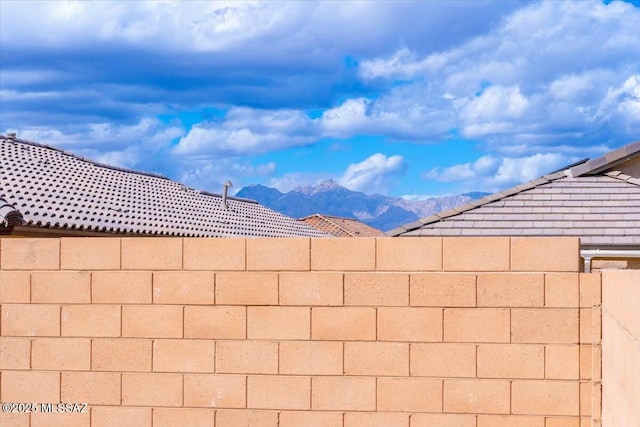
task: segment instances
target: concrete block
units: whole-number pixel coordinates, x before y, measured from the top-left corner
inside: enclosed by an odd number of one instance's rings
[[[92,273],[91,281],[92,303],[115,304],[150,304],[152,301],[152,272],[124,271],[101,271]]]
[[[153,272],[153,300],[154,304],[189,304],[193,305],[202,304],[214,304],[214,275],[212,272],[200,271],[165,271],[165,272]]]
[[[27,271],[0,271],[0,303],[29,303],[31,298],[30,273]]]
[[[216,274],[216,287],[215,292],[216,304],[225,305],[274,305],[278,304],[278,277],[277,273],[264,273],[250,272],[244,273],[231,272]]]
[[[295,427],[299,426],[312,427],[321,427],[342,426],[343,418],[343,414],[334,412],[304,411],[281,411],[279,419],[279,427]]]
[[[310,269],[310,239],[297,237],[298,238],[253,238],[247,240],[247,270],[270,271],[302,271]]]
[[[368,306],[405,306],[409,305],[409,278],[408,274],[387,273],[345,273],[344,292],[345,305]]]
[[[394,376],[405,376],[409,375],[409,343],[383,342],[346,342],[344,345],[344,375]]]
[[[576,308],[579,304],[579,275],[569,273],[565,274],[560,273],[556,274],[545,274],[545,307],[571,308]]]
[[[235,427],[239,426],[254,427],[278,427],[279,411],[260,411],[238,410],[216,410],[216,427]]]
[[[442,341],[443,321],[442,309],[434,308],[412,307],[383,307],[377,309],[377,340],[384,341],[435,342]]]
[[[122,336],[127,337],[152,338],[183,338],[183,309],[181,306],[161,305],[155,305],[137,306],[122,306]]]
[[[515,380],[512,384],[512,413],[517,414],[540,415],[560,415],[575,416],[579,415],[579,385],[577,381],[524,380]]]
[[[444,310],[444,341],[451,342],[483,342],[487,343],[496,342],[510,342],[510,327],[509,322],[510,316],[509,309],[493,308],[448,308]]]
[[[279,373],[289,375],[343,375],[343,343],[331,341],[284,341],[279,343]]]
[[[399,426],[409,426],[409,414],[405,413],[389,412],[348,412],[344,414],[344,427],[376,427]]]
[[[442,412],[442,380],[418,378],[404,378],[378,378],[377,383],[377,392],[378,410],[383,411],[416,412]]]
[[[247,380],[247,404],[248,408],[259,409],[294,409],[303,410],[310,409],[311,401],[311,378],[302,376],[272,376],[262,375],[260,376],[249,376]]]
[[[31,359],[31,368],[35,370],[88,371],[91,366],[91,340],[87,338],[57,338],[37,338],[32,340]]]
[[[183,242],[181,238],[159,237],[128,237],[122,239],[122,270],[179,270],[183,268]]]
[[[410,427],[430,427],[434,426],[443,427],[476,427],[476,416],[472,414],[437,414],[420,413],[416,414],[411,414]]]
[[[184,377],[184,405],[190,407],[236,408],[246,408],[246,377],[241,375],[223,375],[201,374],[186,374]]]
[[[218,341],[216,344],[216,373],[253,374],[278,374],[278,343],[265,341]]]
[[[147,406],[178,407],[182,405],[183,399],[183,375],[176,373],[122,373],[122,405],[127,406]]]
[[[438,273],[430,273],[418,274],[410,274],[410,305],[415,306],[456,307],[472,307],[476,305],[476,276],[472,274]]]
[[[442,270],[442,238],[438,237],[423,237],[421,238],[381,238],[377,239],[377,258],[376,265],[378,270],[385,271],[438,271]]]
[[[575,380],[579,379],[580,367],[580,345],[547,345],[545,348],[545,378],[550,379],[558,379]]]
[[[152,340],[148,339],[112,338],[97,338],[92,341],[91,354],[92,370],[97,371],[111,371],[140,372],[151,371],[152,365]]]
[[[60,239],[48,239],[22,238],[8,239],[0,239],[0,267],[4,270],[56,270],[60,268]]]
[[[363,307],[315,307],[311,309],[312,317],[312,340],[376,340],[376,312],[375,308]]]
[[[145,427],[151,427],[152,423],[152,408],[131,407],[113,406],[98,406],[91,408],[91,427],[110,427],[115,425],[122,426],[128,426],[126,425]]]
[[[480,274],[477,278],[477,305],[480,307],[543,307],[545,299],[544,274],[529,273],[504,273],[502,274]]]
[[[172,427],[182,425],[182,426],[199,427],[209,427],[214,425],[215,419],[215,410],[199,408],[153,408],[153,427]]]
[[[120,405],[121,382],[120,373],[116,372],[61,372],[61,402],[81,403],[86,403],[90,405]]]
[[[510,239],[507,237],[447,237],[443,239],[443,267],[444,271],[467,271],[471,272],[492,271],[497,272],[504,271],[508,271],[510,267]]]
[[[68,238],[62,237],[60,240],[60,268],[64,270],[118,270],[121,266],[121,238],[92,237]]]
[[[444,343],[416,343],[411,345],[410,368],[411,376],[432,377],[475,377],[476,373],[476,344]]]
[[[517,343],[570,344],[578,343],[579,336],[578,331],[578,309],[522,309],[513,309],[511,313],[511,328],[512,342]]]
[[[310,328],[311,314],[311,309],[307,307],[287,307],[278,306],[274,307],[247,307],[247,333],[248,339],[265,339],[284,340],[309,339],[311,333]]]
[[[121,310],[120,306],[112,305],[86,304],[88,305],[68,305],[62,306],[61,321],[61,335],[71,337],[116,337],[120,336],[121,328]]]
[[[0,337],[0,365],[3,370],[29,370],[31,361],[31,341],[29,338],[19,337],[14,338],[8,337]]]
[[[343,274],[339,273],[325,273],[309,272],[305,273],[297,272],[283,272],[279,274],[279,304],[284,305],[325,306],[339,306],[343,304]]]
[[[245,270],[246,264],[246,239],[242,238],[183,238],[184,260],[184,270],[201,270],[228,271]]]
[[[545,377],[545,357],[544,346],[540,345],[518,344],[480,344],[478,347],[478,358],[477,375],[481,378],[537,378],[541,379]]]
[[[60,402],[60,372],[15,371],[6,370],[2,372],[2,388],[0,392],[0,401],[5,402],[25,403],[30,402],[36,402],[48,403]]]
[[[376,238],[316,238],[311,240],[311,270],[348,271],[370,271],[375,270],[376,264]]]
[[[541,416],[505,415],[479,415],[477,421],[477,427],[511,427],[515,426],[522,427],[545,427],[545,418]]]
[[[226,339],[246,339],[246,307],[234,306],[186,306],[184,309],[184,334],[185,338]]]
[[[32,273],[31,278],[31,302],[36,303],[91,303],[91,274],[87,272],[65,271],[55,271],[51,272],[37,271]]]
[[[215,370],[215,342],[210,340],[170,339],[159,339],[153,341],[153,372],[192,372],[213,373]]]
[[[56,305],[7,304],[3,304],[1,314],[1,330],[3,336],[60,336],[60,307]]]
[[[513,237],[511,240],[511,267],[513,271],[567,272],[580,272],[579,238],[569,237]]]
[[[371,377],[347,377],[319,376],[312,378],[312,410],[319,410],[342,411],[376,411],[376,379]]]
[[[444,380],[444,412],[488,414],[506,414],[510,413],[510,383],[508,380],[472,379],[451,379],[449,380]]]

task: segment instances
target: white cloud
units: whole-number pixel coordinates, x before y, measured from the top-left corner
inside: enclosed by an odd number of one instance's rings
[[[262,164],[254,165],[247,161],[240,161],[232,159],[226,159],[222,158],[215,161],[206,161],[186,162],[182,165],[183,171],[178,181],[193,188],[218,193],[222,192],[222,187],[223,183],[229,180],[235,185],[230,191],[234,194],[246,185],[250,184],[254,180],[270,176],[276,171],[276,163],[270,162]]]
[[[322,115],[320,120],[325,134],[329,136],[339,137],[343,137],[351,135],[355,133],[365,132],[370,119],[369,119],[367,110],[370,102],[367,98],[358,98],[356,99],[349,99],[339,106],[325,111]]]
[[[188,134],[183,137],[173,151],[176,155],[201,157],[222,156],[233,156],[262,153],[315,143],[316,139],[308,134],[314,125],[312,120],[301,111],[289,110],[277,110],[273,111],[244,108],[233,108],[227,113],[222,121],[202,122],[192,127]]]
[[[406,164],[402,156],[396,155],[388,157],[380,153],[376,153],[359,163],[350,164],[345,172],[337,181],[341,185],[355,191],[362,191],[368,193],[386,193],[391,186],[406,172]]]
[[[98,123],[91,123],[81,126],[72,126],[64,130],[48,128],[38,128],[14,129],[20,138],[45,143],[64,148],[72,148],[80,150],[103,148],[121,148],[136,145],[142,145],[149,149],[165,147],[169,145],[173,139],[182,135],[185,131],[181,127],[173,125],[165,125],[156,118],[142,117],[137,123],[130,125],[104,122]]]
[[[446,139],[449,129],[460,129],[464,136],[477,139],[496,151],[509,150],[512,145],[556,145],[570,140],[572,144],[591,145],[603,139],[624,138],[621,142],[634,138],[636,99],[633,91],[640,53],[640,9],[621,2],[614,2],[606,5],[594,2],[541,2],[519,9],[491,31],[450,49],[422,54],[405,46],[389,56],[362,60],[359,73],[363,79],[413,79],[403,91],[394,89],[372,102],[368,109],[382,118],[383,112],[392,113],[412,104],[422,105],[421,114],[398,121],[423,129],[412,134],[417,140]],[[403,131],[397,126],[388,130],[389,135],[399,134]],[[426,118],[438,111],[442,112],[435,121]],[[613,131],[616,120],[624,126]],[[609,135],[603,135],[602,128],[608,128]],[[420,126],[420,122],[438,126]]]
[[[595,120],[602,119],[613,122],[624,127],[631,134],[640,132],[640,73],[628,78],[623,84],[616,88],[609,88],[605,97],[603,98],[593,119]]]
[[[454,165],[443,169],[435,168],[423,175],[423,179],[430,179],[442,182],[458,182],[463,191],[475,190],[486,191],[497,191],[532,180],[561,168],[578,160],[578,158],[560,154],[544,153],[539,153],[534,155],[523,157],[503,157],[499,158],[489,155],[483,156],[474,162]]]

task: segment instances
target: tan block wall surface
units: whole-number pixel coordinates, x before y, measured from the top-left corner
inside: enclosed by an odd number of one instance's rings
[[[640,300],[640,270],[602,270],[602,425],[606,427],[640,425],[640,312],[637,307]]]
[[[498,238],[229,239],[121,238],[0,239],[0,398],[3,402],[88,403],[84,414],[3,413],[1,426],[202,426],[403,426],[485,426],[585,426],[600,422],[601,343],[600,316],[600,274],[580,274],[577,239]],[[636,314],[618,311],[616,317],[632,323]],[[636,392],[636,385],[624,381],[615,386]]]

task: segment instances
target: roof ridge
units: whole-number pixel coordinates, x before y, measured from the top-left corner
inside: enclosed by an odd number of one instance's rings
[[[334,222],[325,216],[321,214],[314,214],[325,220],[331,224],[335,226],[344,232],[353,237],[355,237],[355,234],[349,230]]]
[[[501,200],[505,198],[556,180],[567,177],[566,171],[560,171],[545,175],[525,183],[491,194],[480,199],[470,201],[464,204],[431,215],[388,231],[385,235],[392,236],[396,236],[419,228],[424,225],[432,223],[464,213],[489,203]]]
[[[52,146],[18,138],[8,138],[7,136],[0,134],[0,138],[10,143],[20,143],[37,147],[49,149],[90,164],[95,166],[126,173],[135,174],[155,178],[166,180],[192,191],[198,192],[205,195],[216,197],[222,197],[220,193],[215,193],[204,190],[198,190],[187,186],[179,182],[160,174],[119,167],[95,161]],[[228,196],[228,199],[257,204],[257,200],[232,196]]]
[[[620,171],[612,171],[605,173],[606,176],[625,182],[640,186],[640,178],[636,178],[629,175],[625,174]]]
[[[573,167],[568,170],[569,174],[573,177],[577,177],[585,175],[590,175],[597,174],[607,169],[636,156],[640,151],[640,140],[630,143],[607,153],[597,158],[588,161],[582,164]]]
[[[163,179],[176,182],[165,176],[160,174],[119,167],[98,162],[75,154],[65,150],[48,145],[18,138],[8,138],[7,136],[0,134],[0,139],[4,139],[6,142],[13,143],[19,143],[52,150],[59,152],[63,154],[96,166],[118,171]]]

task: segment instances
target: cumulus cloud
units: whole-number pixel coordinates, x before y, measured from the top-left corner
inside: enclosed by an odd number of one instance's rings
[[[186,185],[196,189],[219,193],[221,192],[223,183],[229,180],[235,185],[230,191],[233,195],[244,186],[249,184],[257,179],[262,179],[271,175],[276,171],[276,164],[271,162],[255,165],[248,161],[244,161],[236,159],[226,159],[224,158],[214,162],[205,161],[187,162],[181,164],[182,172],[178,180]]]
[[[454,165],[442,169],[435,168],[422,175],[424,179],[442,182],[454,182],[459,183],[461,188],[468,190],[481,188],[486,191],[497,191],[532,180],[561,168],[578,160],[578,158],[560,154],[546,153],[539,153],[534,155],[523,157],[497,157],[490,155],[483,156],[472,162]]]
[[[419,102],[424,108],[412,123],[415,127],[438,107],[451,112],[450,116],[440,115],[442,133],[430,137],[445,139],[449,129],[460,129],[464,136],[482,141],[494,150],[509,149],[512,144],[554,145],[571,140],[573,144],[587,146],[617,138],[631,139],[637,118],[634,91],[640,54],[640,36],[636,30],[640,22],[640,9],[621,2],[614,2],[606,5],[592,2],[543,2],[532,4],[513,13],[492,30],[454,48],[421,55],[416,51],[403,47],[390,56],[363,60],[359,71],[362,78],[368,80],[409,80],[406,92],[391,91],[374,102],[368,109],[397,111],[397,105]],[[609,122],[616,120],[625,124],[615,129]],[[442,99],[438,105],[429,105],[429,100]]]
[[[386,193],[391,186],[406,172],[407,166],[402,156],[397,155],[393,155],[389,157],[380,153],[376,153],[361,162],[349,165],[345,172],[337,181],[341,185],[355,191],[361,191],[369,193]]]
[[[231,108],[223,119],[218,121],[202,122],[192,127],[188,134],[181,138],[173,152],[178,155],[193,157],[233,156],[262,153],[311,144],[317,141],[311,135],[310,128],[313,127],[313,121],[301,111],[287,110],[266,111],[246,108]]]
[[[479,161],[434,171],[434,180],[457,176],[497,185],[525,177],[510,166],[541,170],[531,166],[555,159],[534,157],[552,152],[564,159],[595,152],[633,140],[640,132],[640,75],[637,68],[640,55],[640,8],[624,2],[339,2],[192,1],[188,2],[34,2],[0,1],[0,57],[3,67],[0,83],[0,124],[26,138],[69,148],[84,155],[131,167],[160,169],[194,182],[207,182],[207,168],[183,165],[220,159],[231,171],[269,177],[238,158],[364,135],[380,136],[382,140],[424,143],[454,140],[453,135],[475,140],[478,148],[492,154]],[[388,188],[407,161],[384,158],[354,163],[341,179],[354,188]],[[154,117],[180,117],[183,112],[198,113],[209,107],[222,112],[219,118],[168,124]],[[302,174],[296,175],[301,181],[316,179]]]

